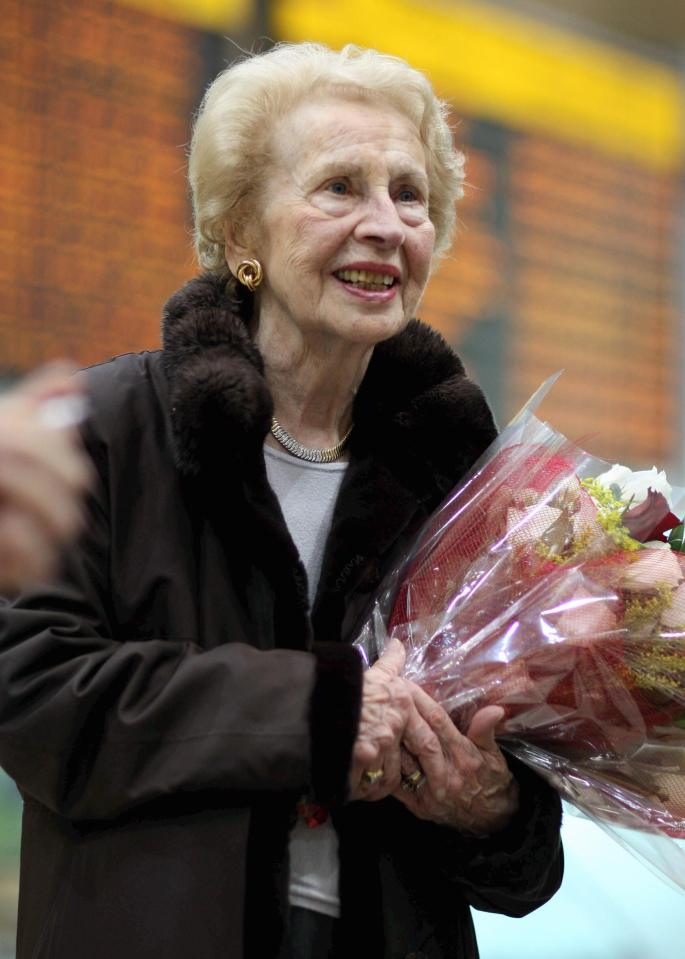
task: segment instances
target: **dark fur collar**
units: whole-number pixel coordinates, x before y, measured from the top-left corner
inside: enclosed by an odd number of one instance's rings
[[[246,456],[253,458],[268,432],[273,405],[265,379],[262,357],[249,336],[247,322],[252,298],[232,280],[226,281],[206,273],[184,285],[166,304],[163,317],[163,364],[169,382],[178,467],[187,475],[198,475],[209,469],[225,468]],[[414,319],[403,332],[376,347],[355,403],[355,426],[349,448],[354,459],[371,453],[401,479],[419,499],[447,492],[496,435],[492,416],[479,388],[466,377],[461,362],[436,331]]]

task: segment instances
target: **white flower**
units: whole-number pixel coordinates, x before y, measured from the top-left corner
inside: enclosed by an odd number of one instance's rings
[[[633,471],[626,467],[615,463],[611,468],[595,478],[596,482],[608,489],[615,485],[621,490],[621,499],[626,503],[632,500],[631,506],[635,506],[643,502],[647,497],[650,488],[655,492],[662,494],[670,505],[672,501],[672,488],[668,482],[665,472],[659,471],[653,466],[651,470]]]

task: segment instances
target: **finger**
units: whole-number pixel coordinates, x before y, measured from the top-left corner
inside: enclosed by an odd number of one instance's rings
[[[45,580],[53,573],[57,559],[57,555],[53,542],[46,536],[43,528],[29,515],[14,511],[10,513],[0,511],[0,590],[9,593],[18,592],[33,582]]]
[[[359,767],[360,773],[369,768],[377,768],[380,761],[380,752],[376,743],[369,740],[358,740],[355,743],[353,755],[353,765]]]
[[[415,757],[403,746],[400,751],[401,773],[401,785],[403,790],[415,794],[427,781],[423,770]]]
[[[19,384],[4,392],[0,398],[0,436],[3,446],[16,447],[17,451],[33,445],[33,452],[41,452],[44,444],[43,458],[57,454],[67,462],[66,451],[71,444],[76,448],[77,430],[68,429],[84,418],[86,411],[86,384],[83,376],[77,377],[71,364],[55,363],[41,368],[25,377]],[[58,443],[49,436],[58,432],[62,435]]]
[[[364,749],[360,750],[355,746],[352,762],[348,778],[350,795],[351,799],[363,798],[367,784],[363,781],[363,775],[366,770],[370,768],[374,768],[373,759],[369,760],[364,753]]]
[[[367,801],[377,801],[391,794],[398,788],[400,781],[400,763],[399,750],[395,749],[385,755],[379,760],[369,763],[354,762],[349,777],[351,798]],[[375,771],[379,771],[383,774],[378,778]],[[374,778],[366,778],[370,772]]]
[[[504,717],[506,711],[500,706],[487,706],[477,711],[470,724],[467,733],[467,737],[480,749],[485,752],[491,752],[499,750],[495,737],[495,730]]]
[[[355,798],[360,798],[366,801],[378,801],[392,794],[398,789],[400,782],[398,753],[395,757],[389,756],[384,759],[384,764],[376,768],[384,774],[379,778],[374,778],[370,783],[362,772]],[[375,772],[376,766],[370,771]]]
[[[21,396],[38,403],[55,396],[78,394],[83,392],[83,386],[75,376],[76,368],[73,364],[67,361],[54,361],[36,369],[25,377],[16,387],[16,396]],[[12,394],[7,394],[9,399]]]
[[[80,528],[83,512],[81,498],[67,485],[50,465],[25,462],[11,457],[0,461],[0,496],[3,508],[28,513],[44,528],[47,534],[58,540],[70,537]]]
[[[384,770],[384,776],[382,786],[384,791],[383,796],[388,795],[395,791],[399,785],[401,780],[401,757],[400,750],[396,748],[386,753],[383,759],[382,766]]]
[[[447,763],[440,739],[413,705],[408,714],[408,720],[404,731],[403,744],[409,753],[415,757],[416,762],[423,770],[432,791],[438,799],[443,798],[446,792],[448,775]]]
[[[461,734],[444,708],[415,683],[409,683],[414,704],[420,714],[439,738],[446,752],[450,753],[464,744],[465,737]]]
[[[34,412],[28,413],[24,410],[15,414],[5,407],[0,412],[0,463],[11,461],[28,470],[53,472],[58,480],[81,491],[91,483],[92,467],[89,460],[81,446],[78,434],[72,427],[56,430],[41,424]]]
[[[45,475],[54,474],[55,480],[79,491],[85,490],[91,485],[94,472],[92,464],[83,448],[77,430],[71,426],[57,429],[42,425],[35,414],[8,417],[5,409],[0,417],[0,463],[11,463],[14,468],[25,470],[27,475],[41,473]]]
[[[414,756],[408,751],[404,745],[400,748],[400,757],[401,773],[402,777],[410,775],[418,769],[419,764]]]
[[[406,655],[404,647],[398,639],[392,637],[389,641],[383,653],[372,667],[375,672],[384,672],[390,678],[394,678],[400,675],[404,666]]]

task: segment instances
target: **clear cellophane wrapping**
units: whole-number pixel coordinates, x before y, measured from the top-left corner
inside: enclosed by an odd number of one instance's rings
[[[572,804],[599,824],[667,880],[685,889],[685,817],[685,555],[666,548],[638,547],[600,521],[596,505],[581,481],[605,472],[607,464],[580,449],[526,409],[501,435],[427,524],[411,551],[387,578],[357,641],[368,663],[374,662],[391,635],[400,639],[408,652],[404,674],[439,701],[464,733],[477,709],[494,703],[506,712],[498,730],[499,744],[538,771]],[[681,492],[672,508],[684,505]]]

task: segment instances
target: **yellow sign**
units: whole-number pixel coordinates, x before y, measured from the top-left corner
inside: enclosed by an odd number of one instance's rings
[[[252,0],[117,0],[119,2],[168,19],[177,20],[198,28],[219,33],[238,28],[248,22],[252,7]]]
[[[683,156],[683,116],[681,83],[676,71],[663,64],[495,6],[466,0],[445,3],[409,0],[273,0],[272,17],[279,39],[320,41],[337,48],[349,42],[374,47],[404,58],[429,75],[440,94],[453,102],[458,113],[460,109],[476,116],[490,117],[512,126],[587,143],[662,169],[679,167]]]

